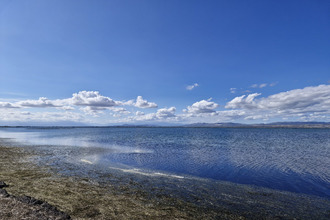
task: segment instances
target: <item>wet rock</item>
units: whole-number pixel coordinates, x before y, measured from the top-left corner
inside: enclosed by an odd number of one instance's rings
[[[6,190],[0,188],[0,197],[6,198],[10,196],[7,192]]]
[[[1,181],[0,182],[0,189],[5,188],[3,187],[7,187],[10,186],[5,183],[6,182]]]
[[[28,196],[24,196],[16,198],[21,202],[32,205],[40,205],[44,203],[43,201],[39,200],[36,199]]]

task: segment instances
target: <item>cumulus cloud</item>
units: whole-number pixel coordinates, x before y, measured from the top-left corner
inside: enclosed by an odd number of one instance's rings
[[[229,119],[238,119],[236,118],[241,117],[245,115],[247,113],[243,110],[227,110],[225,111],[219,111],[215,112],[218,113],[216,114],[224,118]]]
[[[101,111],[108,109],[104,107],[87,106],[86,106],[84,107],[82,107],[79,109],[89,115],[96,116],[94,117],[100,116],[98,115],[102,112]]]
[[[194,85],[189,85],[185,88],[188,90],[192,90],[200,85],[197,83],[192,84]]]
[[[148,102],[148,101],[143,99],[142,96],[138,96],[134,105],[135,107],[142,108],[157,108],[158,106],[157,104],[152,102]]]
[[[0,108],[19,108],[19,107],[12,104],[13,103],[5,102],[0,102]]]
[[[164,108],[158,109],[156,113],[152,113],[146,114],[137,110],[136,115],[135,117],[130,117],[131,120],[136,121],[165,121],[169,119],[172,120],[176,120],[177,118],[176,114],[175,116],[176,109],[175,107],[172,107],[168,108]]]
[[[255,99],[261,93],[254,93],[247,96],[245,95],[235,98],[226,104],[225,108],[236,109],[244,109],[258,111],[256,110],[268,111],[272,111],[272,114],[276,113],[280,115],[289,114],[295,114],[299,117],[308,113],[312,113],[319,112],[330,113],[330,85],[321,85],[313,87],[306,87],[302,89],[297,89],[272,95],[267,97]],[[299,115],[300,112],[303,115]]]
[[[0,109],[41,108],[53,108],[59,110],[65,111],[81,110],[84,114],[93,116],[94,117],[98,117],[103,114],[106,109],[111,111],[110,115],[115,117],[119,117],[130,114],[131,112],[124,108],[119,106],[131,106],[139,108],[158,108],[157,104],[153,102],[149,102],[141,97],[143,96],[138,96],[136,100],[122,101],[118,101],[114,100],[109,97],[101,95],[98,91],[80,91],[80,92],[72,94],[72,97],[68,98],[62,99],[51,100],[45,97],[41,97],[35,100],[31,99],[13,102],[0,102]],[[157,117],[161,117],[159,112]],[[12,114],[7,111],[8,115]],[[29,120],[29,117],[24,119]],[[78,109],[75,108],[77,105]]]
[[[74,110],[75,108],[71,106],[60,106],[62,107],[57,107],[57,109],[66,110]]]
[[[171,107],[169,108],[164,108],[157,110],[156,116],[158,117],[156,118],[164,118],[175,117],[175,113],[176,109],[175,107]]]
[[[36,100],[27,100],[19,101],[14,103],[6,102],[0,102],[0,108],[54,108],[66,110],[73,110],[75,106],[86,107],[85,110],[90,111],[99,111],[113,108],[113,107],[126,105],[133,106],[139,108],[158,108],[157,104],[153,102],[149,102],[146,100],[144,100],[142,96],[138,96],[136,100],[122,101],[116,101],[106,96],[101,95],[98,91],[82,91],[73,94],[71,98],[51,100],[45,97],[41,97]]]
[[[119,105],[120,103],[115,101],[108,97],[103,96],[97,91],[81,91],[78,93],[74,93],[72,99],[71,98],[72,102],[73,105],[82,106],[86,106],[95,107],[95,111],[98,107],[99,108],[111,107]]]
[[[41,97],[37,100],[30,100],[20,101],[16,103],[17,106],[24,107],[37,108],[54,107],[63,107],[63,103],[64,104],[62,100],[50,100],[45,97]]]
[[[253,93],[253,94],[238,96],[240,97],[236,97],[232,100],[226,104],[225,108],[234,108],[232,109],[239,108],[248,108],[246,109],[254,108],[256,104],[254,101],[254,98],[262,94],[258,93]]]
[[[141,116],[146,114],[145,113],[140,111],[138,111],[134,114],[137,116]]]
[[[120,107],[114,107],[109,109],[113,112],[109,114],[112,116],[118,118],[120,118],[131,113],[131,112],[124,108]]]
[[[176,117],[182,121],[186,121],[189,123],[194,123],[199,122],[197,123],[203,122],[208,123],[229,122],[231,122],[246,117],[246,111],[242,110],[223,110],[221,111],[215,111],[208,113],[189,113],[186,111],[185,113],[181,115],[176,115],[178,116]]]
[[[189,113],[195,114],[204,113],[210,113],[215,112],[215,108],[219,107],[220,106],[216,103],[211,101],[211,99],[207,99],[209,100],[202,100],[198,102],[196,102],[190,106],[186,107],[188,108],[184,110],[184,112]]]
[[[130,112],[126,109],[121,107],[117,107],[115,108],[110,108],[111,111],[121,114],[129,114],[132,112]]]
[[[71,98],[51,100],[45,97],[41,97],[36,100],[30,100],[32,99],[27,100],[19,101],[15,103],[4,102],[0,102],[0,107],[13,108],[51,108],[49,107],[56,108],[66,110],[71,110],[75,109],[71,106],[83,106],[88,107],[92,110],[103,110],[107,108],[120,105],[122,103],[115,101],[108,97],[103,96],[97,91],[81,91],[73,94]]]
[[[71,98],[51,100],[44,97],[34,100],[15,101],[11,102],[7,100],[0,101],[0,120],[19,121],[60,121],[64,120],[73,121],[90,120],[91,122],[108,123],[112,120],[125,122],[144,121],[171,122],[219,122],[241,120],[259,120],[277,119],[290,120],[294,119],[305,120],[317,120],[330,121],[330,85],[321,85],[292,90],[271,95],[263,98],[260,93],[254,93],[238,96],[226,103],[225,108],[218,110],[219,104],[215,103],[211,99],[198,101],[189,106],[180,114],[176,114],[176,107],[165,108],[161,108],[151,113],[147,113],[135,110],[129,111],[124,106],[130,106],[129,110],[136,108],[156,108],[157,104],[143,99],[141,95],[134,100],[124,101],[117,101],[102,95],[96,91],[83,91],[73,94]],[[42,112],[32,111],[22,111],[26,109],[31,108],[53,108],[52,112],[47,112],[43,109]],[[106,110],[111,111],[107,114],[104,114]],[[104,121],[108,116],[110,121]],[[237,89],[233,88],[230,90],[234,91]]]

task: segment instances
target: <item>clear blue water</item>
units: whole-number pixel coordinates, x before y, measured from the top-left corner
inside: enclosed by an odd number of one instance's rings
[[[315,195],[330,198],[330,129],[267,129],[245,128],[66,128],[54,129],[20,128],[0,128],[0,138],[11,138],[26,145],[42,145],[49,149],[55,149],[57,158],[68,158],[73,163],[86,163],[92,165],[102,165],[118,167],[125,171],[143,172],[147,170],[159,175],[165,173],[175,177],[193,176],[215,180],[222,180],[236,183],[253,185],[294,192]]]

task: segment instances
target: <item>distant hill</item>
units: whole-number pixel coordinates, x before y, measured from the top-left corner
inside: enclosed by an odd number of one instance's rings
[[[237,128],[239,127],[244,128],[242,127],[251,128],[330,128],[330,122],[276,122],[272,123],[250,124],[230,123],[199,123],[189,124],[179,127],[218,127]]]
[[[192,123],[194,124],[189,124],[181,126],[179,127],[239,127],[244,126],[244,124],[236,123]]]
[[[34,127],[53,128],[57,128],[68,127],[72,128],[87,127],[91,128],[96,127],[96,128],[101,127],[105,128],[110,127],[115,128],[113,127],[126,128],[130,127],[133,128],[145,128],[168,127],[174,127],[179,128],[177,127],[194,128],[330,128],[330,122],[280,122],[268,123],[252,124],[232,123],[197,123],[182,125],[164,124],[160,125],[154,124],[134,124],[112,125],[107,125],[103,126],[87,125],[80,123],[73,124],[55,123],[51,125],[47,124],[46,125],[42,124],[37,124],[27,125],[23,124],[17,125],[0,125],[0,127]]]

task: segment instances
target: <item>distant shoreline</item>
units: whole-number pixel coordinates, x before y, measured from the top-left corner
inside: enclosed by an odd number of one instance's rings
[[[253,124],[227,123],[198,123],[179,125],[150,125],[146,124],[142,125],[127,124],[123,125],[110,125],[94,126],[90,125],[82,126],[70,126],[36,125],[0,125],[0,128],[55,128],[53,129],[60,128],[305,128],[310,129],[308,128],[313,128],[330,129],[330,122],[275,122],[277,123]]]

